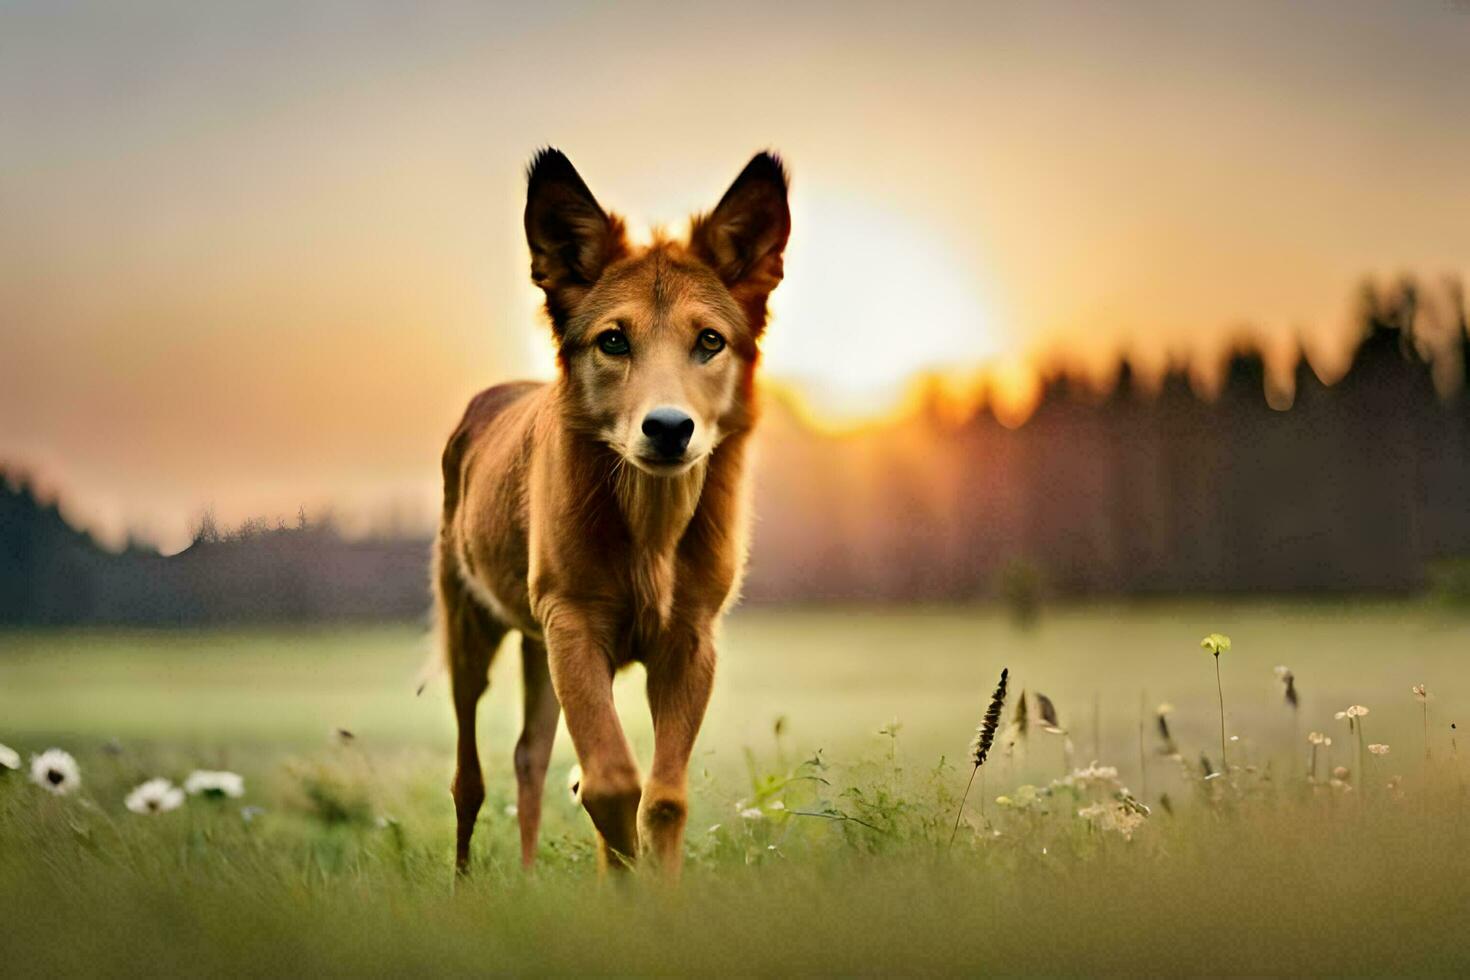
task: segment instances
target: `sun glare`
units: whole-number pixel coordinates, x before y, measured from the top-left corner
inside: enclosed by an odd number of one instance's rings
[[[916,375],[927,372],[944,376],[969,369],[1001,352],[984,289],[943,235],[889,210],[854,197],[797,195],[784,283],[772,297],[773,321],[765,342],[766,369],[772,377],[799,387],[815,412],[834,423],[856,423],[887,414],[900,406]]]

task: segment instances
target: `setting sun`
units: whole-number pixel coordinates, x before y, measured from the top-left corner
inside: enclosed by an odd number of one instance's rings
[[[977,270],[966,268],[954,242],[877,201],[798,185],[794,198],[794,227],[785,282],[773,298],[773,327],[765,343],[766,365],[773,376],[798,384],[808,395],[814,412],[842,421],[861,421],[886,413],[899,405],[914,374],[962,369],[994,356],[1004,347],[988,293]]]

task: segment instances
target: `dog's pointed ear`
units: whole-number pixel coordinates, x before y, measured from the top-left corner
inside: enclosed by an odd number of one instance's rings
[[[610,263],[627,253],[622,221],[602,209],[567,157],[559,150],[548,148],[539,151],[528,168],[528,188],[524,222],[532,263],[532,279],[546,294],[546,307],[556,334],[561,336],[570,313]]]
[[[715,271],[745,311],[751,330],[759,334],[766,322],[768,296],[783,278],[783,254],[790,232],[787,173],[778,156],[765,151],[753,157],[710,214],[695,218],[691,228],[690,247],[693,254]]]

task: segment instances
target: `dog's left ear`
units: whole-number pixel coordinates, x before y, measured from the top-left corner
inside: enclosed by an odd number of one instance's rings
[[[753,333],[759,334],[766,324],[767,298],[783,277],[783,254],[790,232],[787,173],[779,157],[766,151],[755,156],[739,175],[712,212],[693,220],[689,244],[693,254],[715,271],[744,310]]]

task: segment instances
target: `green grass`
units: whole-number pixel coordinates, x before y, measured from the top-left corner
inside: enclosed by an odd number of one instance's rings
[[[558,740],[539,870],[528,877],[518,869],[509,756],[518,720],[515,655],[501,656],[481,718],[489,794],[476,839],[476,878],[451,895],[452,810],[447,796],[453,729],[443,678],[412,696],[428,643],[414,628],[239,632],[0,633],[0,741],[27,754],[55,744],[76,754],[85,780],[77,795],[54,799],[16,775],[0,780],[0,938],[14,975],[93,973],[728,973],[1463,972],[1470,964],[1462,932],[1470,879],[1465,760],[1451,757],[1448,725],[1470,704],[1470,618],[1420,605],[1196,603],[1052,610],[1028,633],[989,610],[739,612],[728,624],[711,715],[695,756],[686,880],[675,890],[642,873],[620,882],[598,882],[588,821],[564,790],[570,745]],[[1077,809],[1110,798],[1110,787],[1042,794],[1031,808],[999,806],[1064,774],[1064,738],[1035,732],[1013,756],[995,752],[975,787],[957,845],[945,847],[968,771],[966,747],[1002,665],[1011,668],[1011,692],[1041,690],[1057,702],[1077,767],[1096,757],[1140,796],[1139,704],[1147,705],[1148,817],[1129,840],[1077,818]],[[126,791],[152,775],[181,779],[199,766],[243,772],[247,797],[146,818],[123,809]],[[1355,750],[1333,712],[1353,703],[1368,704],[1367,739],[1392,745],[1345,789],[1306,783],[1307,731],[1324,730],[1336,741],[1322,765],[1356,766]],[[1198,638],[1217,629],[1235,641],[1221,662],[1233,774],[1205,782],[1197,756],[1220,749],[1214,666]],[[639,756],[648,759],[651,738],[636,671],[620,679],[619,699]],[[1167,700],[1182,762],[1159,756],[1150,710]],[[1434,760],[1424,762],[1422,718],[1409,686],[1429,684]],[[1295,719],[1271,670],[1279,662],[1295,670],[1303,702]],[[329,737],[340,726],[358,736],[346,746]],[[248,823],[241,805],[264,809]]]

